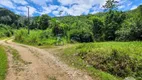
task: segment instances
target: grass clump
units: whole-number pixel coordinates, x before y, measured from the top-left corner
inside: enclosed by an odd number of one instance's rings
[[[3,47],[1,45],[0,48],[0,80],[4,80],[5,78],[8,66],[7,56],[5,51]]]

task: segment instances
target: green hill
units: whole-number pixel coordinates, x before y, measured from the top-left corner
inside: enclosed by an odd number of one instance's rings
[[[9,10],[4,8],[0,8],[0,23],[10,25],[15,22],[18,18],[20,16],[17,15],[13,12]]]

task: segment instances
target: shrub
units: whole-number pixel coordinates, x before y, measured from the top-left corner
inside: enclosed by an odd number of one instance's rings
[[[11,27],[7,25],[1,24],[0,25],[0,38],[5,37],[11,37],[13,35],[13,31]]]
[[[131,28],[121,28],[121,29],[116,31],[115,33],[117,37],[116,36],[116,41],[128,41],[132,39],[131,32]]]
[[[15,33],[15,40],[19,42],[25,42],[25,39],[29,38],[28,37],[28,31],[25,29],[18,29],[20,30],[16,30]]]
[[[92,32],[84,30],[71,30],[69,33],[69,37],[71,41],[74,40],[72,41],[83,42],[93,42],[94,41],[93,34]]]
[[[53,34],[52,36],[52,30],[51,29],[45,30],[30,30],[30,34],[29,35],[27,29],[20,29],[16,31],[15,32],[15,41],[28,44],[33,45],[37,45],[41,46],[39,45],[51,44],[55,43],[55,41],[53,37],[52,39]]]

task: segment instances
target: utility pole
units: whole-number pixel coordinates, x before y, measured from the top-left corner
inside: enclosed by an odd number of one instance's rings
[[[29,19],[29,7],[27,5],[28,11],[28,34],[30,34],[30,30],[29,25],[30,24]]]

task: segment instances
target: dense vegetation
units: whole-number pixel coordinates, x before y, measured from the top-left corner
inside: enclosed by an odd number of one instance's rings
[[[140,42],[102,42],[98,43],[91,43],[78,44],[61,51],[61,54],[57,54],[61,56],[63,60],[67,62],[69,64],[73,66],[75,66],[82,69],[86,69],[89,73],[93,75],[94,77],[99,76],[100,79],[101,77],[101,80],[118,80],[116,79],[120,80],[117,77],[120,77],[124,79],[124,78],[129,77],[133,77],[138,80],[141,80],[142,78],[142,56],[142,43]],[[101,71],[106,72],[108,73],[102,73],[101,73]],[[96,69],[100,70],[100,72],[96,70]],[[106,74],[109,73],[112,75],[110,75]],[[116,77],[114,77],[115,75]]]
[[[4,80],[5,78],[8,66],[7,56],[5,51],[3,47],[0,45],[0,80]]]
[[[43,30],[45,31],[39,30],[31,30],[29,35],[27,29],[18,29],[20,30],[16,30],[15,37],[15,41],[22,43],[33,45],[38,45],[39,46],[44,45],[48,45],[55,44],[56,40],[56,38],[52,37],[52,33],[51,30]]]
[[[58,17],[52,18],[45,14],[45,15],[40,16],[31,18],[30,20],[30,24],[29,26],[31,30],[38,30],[37,31],[42,30],[41,33],[47,33],[46,35],[38,35],[41,37],[50,38],[55,38],[55,41],[58,36],[61,37],[63,37],[68,42],[84,42],[103,41],[133,41],[137,40],[138,41],[142,40],[142,5],[136,9],[131,11],[123,12],[115,10],[110,10],[106,12],[92,15],[72,16]],[[20,17],[16,15],[15,16],[12,12],[2,9],[0,11],[9,14],[10,18],[15,19],[13,23],[9,22],[11,21],[3,20],[5,21],[4,23],[1,19],[1,23],[6,24],[12,26],[12,28],[18,29],[24,27],[26,28],[28,23],[26,17]],[[32,34],[36,35],[37,33],[31,33],[34,31],[31,31],[31,32],[30,36]],[[2,12],[1,14],[0,17],[2,20],[3,18]],[[5,17],[4,19],[6,19],[9,17]],[[51,36],[52,37],[47,37],[47,36]],[[50,33],[49,35],[48,33],[49,31]],[[25,38],[25,40],[29,40],[27,39]],[[23,34],[20,35],[23,36]],[[18,39],[17,37],[16,41]],[[41,38],[38,39],[41,40]],[[19,32],[21,31],[16,31]],[[40,34],[40,32],[38,33],[39,34]]]
[[[13,35],[13,31],[11,27],[6,25],[0,24],[0,38],[5,37],[11,37]]]

